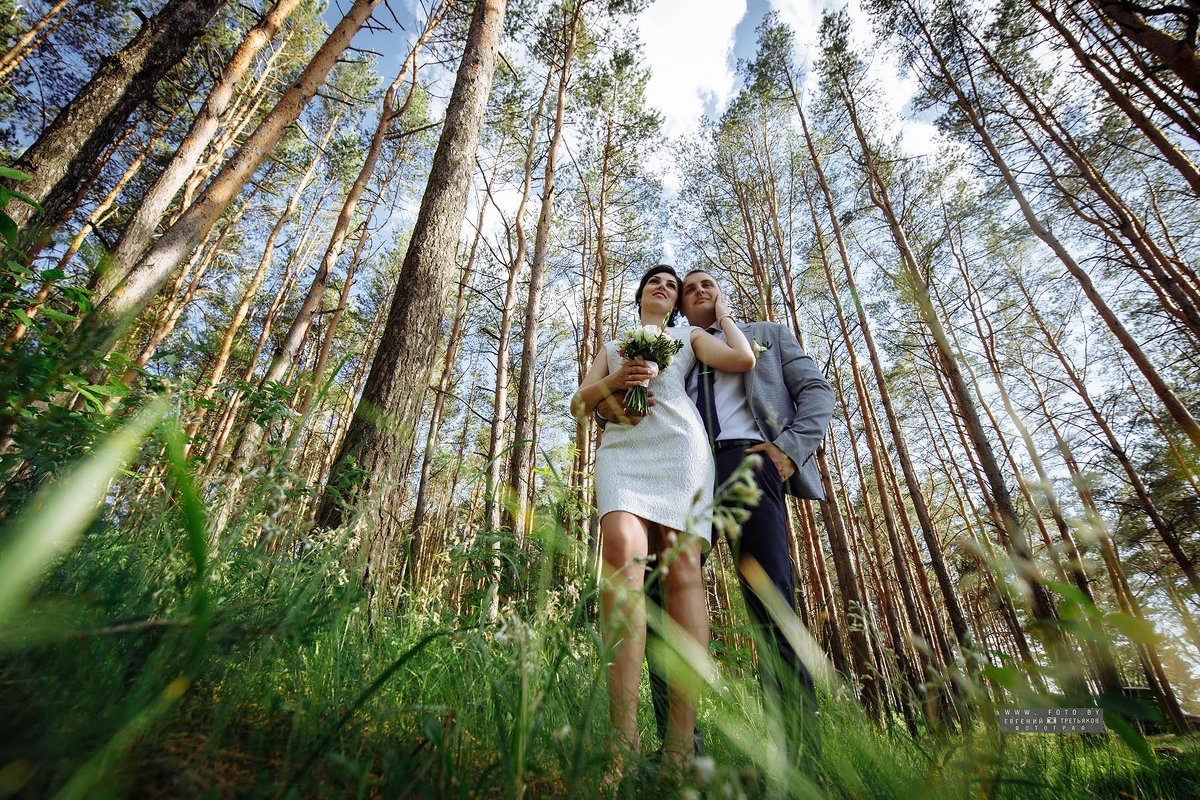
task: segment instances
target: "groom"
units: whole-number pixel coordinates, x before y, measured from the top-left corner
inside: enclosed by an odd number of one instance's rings
[[[762,494],[736,538],[730,542],[749,615],[755,627],[765,708],[787,731],[791,750],[817,749],[815,689],[810,673],[743,575],[751,560],[757,562],[792,610],[796,610],[794,570],[788,538],[786,494],[809,500],[824,497],[814,457],[834,410],[834,393],[828,381],[785,326],[770,322],[738,322],[758,355],[756,368],[744,374],[721,373],[700,362],[688,379],[688,391],[697,406],[714,450],[717,486],[724,484],[748,454],[760,454],[763,463],[753,474]],[[716,315],[716,302],[722,291],[713,277],[704,270],[693,270],[684,277],[679,303],[691,324],[706,329],[723,339]],[[651,662],[651,675],[654,704],[661,734],[665,725],[667,700],[666,681]],[[657,581],[647,588],[650,599],[661,604],[661,590]]]

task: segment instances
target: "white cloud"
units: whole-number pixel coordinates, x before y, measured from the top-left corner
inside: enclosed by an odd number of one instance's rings
[[[858,0],[851,0],[847,3],[841,0],[769,0],[771,7],[779,13],[781,21],[789,25],[795,33],[796,63],[806,70],[806,91],[814,91],[816,78],[813,73],[819,56],[817,48],[821,17],[824,9],[837,10],[844,6],[851,19],[850,37],[852,45],[868,65],[868,73],[877,88],[871,98],[872,105],[883,115],[895,121],[903,149],[911,155],[925,155],[935,151],[940,134],[934,126],[926,122],[904,119],[904,112],[917,89],[916,80],[902,71],[896,55],[889,50],[880,49],[872,29],[871,19]]]
[[[730,63],[736,27],[746,13],[746,0],[656,0],[639,17],[638,22],[645,51],[652,73],[647,89],[647,99],[650,105],[664,112],[665,134],[675,136],[695,130],[707,104],[712,102],[718,110],[723,109],[733,91],[736,76]]]

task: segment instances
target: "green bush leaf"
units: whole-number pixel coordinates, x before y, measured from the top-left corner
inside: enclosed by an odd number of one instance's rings
[[[23,181],[31,180],[33,176],[29,174],[10,167],[0,166],[0,177],[7,178],[12,180]]]
[[[10,245],[15,246],[19,232],[15,222],[6,214],[0,211],[0,234]]]
[[[1159,637],[1153,624],[1147,620],[1138,618],[1128,614],[1117,612],[1113,612],[1105,615],[1105,622],[1122,633],[1135,643],[1144,644],[1154,644],[1158,642]]]

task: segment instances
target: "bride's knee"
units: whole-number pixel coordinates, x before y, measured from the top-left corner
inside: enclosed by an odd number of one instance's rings
[[[604,530],[602,541],[602,558],[613,569],[622,569],[635,559],[646,554],[646,543],[644,534],[624,526],[613,526]]]

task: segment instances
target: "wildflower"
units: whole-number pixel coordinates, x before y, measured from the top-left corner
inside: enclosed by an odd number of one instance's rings
[[[709,785],[715,776],[716,765],[714,759],[708,756],[695,756],[692,761],[692,765],[697,782],[703,785]]]

